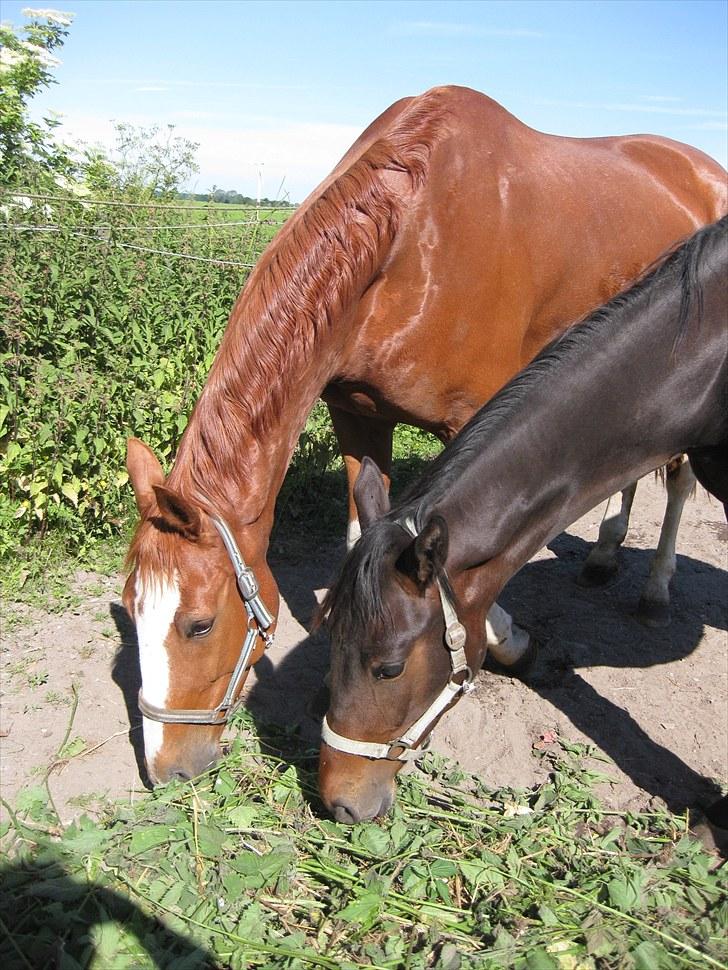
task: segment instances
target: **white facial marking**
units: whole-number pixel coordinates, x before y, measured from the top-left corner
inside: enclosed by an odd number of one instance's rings
[[[135,588],[136,596],[135,611],[143,696],[153,706],[166,707],[169,688],[169,659],[165,642],[180,601],[178,578],[176,573],[171,582],[154,582],[145,588],[137,577]],[[163,723],[143,717],[143,728],[145,755],[150,771],[163,742]]]

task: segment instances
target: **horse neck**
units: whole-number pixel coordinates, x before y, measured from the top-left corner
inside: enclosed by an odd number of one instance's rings
[[[259,379],[259,362],[251,349],[250,330],[267,325],[267,320],[250,325],[243,313],[234,313],[205,387],[196,405],[182,439],[169,482],[210,511],[215,511],[242,525],[272,517],[275,501],[293,452],[310,410],[327,382],[335,354],[334,347],[312,346],[264,382]],[[240,340],[240,331],[247,331],[247,340]]]

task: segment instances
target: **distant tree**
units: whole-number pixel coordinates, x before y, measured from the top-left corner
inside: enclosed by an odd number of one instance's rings
[[[52,53],[63,45],[74,14],[48,9],[37,10],[26,7],[22,12],[30,21],[20,28],[6,23],[0,24],[0,87],[3,93],[0,99],[0,187],[29,187],[43,182],[53,184],[74,174],[78,168],[78,161],[72,149],[57,142],[52,133],[60,123],[56,117],[45,117],[40,124],[30,120],[29,103],[42,90],[57,82],[50,72],[62,62]]]
[[[198,168],[195,158],[198,144],[174,134],[174,125],[142,127],[120,122],[115,124],[116,142],[114,149],[107,155],[98,149],[87,150],[87,182],[95,190],[143,200],[153,197],[169,198],[177,195],[179,188]]]

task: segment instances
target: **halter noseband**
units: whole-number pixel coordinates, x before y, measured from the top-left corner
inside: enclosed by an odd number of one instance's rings
[[[274,618],[266,608],[260,596],[258,584],[252,569],[246,565],[230,529],[222,518],[211,515],[211,520],[219,534],[234,568],[238,588],[242,597],[248,619],[248,626],[241,650],[224,696],[220,703],[213,709],[180,709],[160,708],[150,704],[144,699],[141,688],[138,695],[138,707],[143,716],[158,722],[218,725],[225,725],[242,704],[242,698],[235,698],[258,636],[264,640],[266,650],[273,643],[274,635],[266,632],[274,622]]]
[[[451,670],[448,682],[430,705],[406,732],[392,741],[383,743],[368,742],[347,738],[332,730],[325,716],[322,723],[322,740],[330,747],[345,753],[369,758],[403,762],[414,761],[422,757],[427,748],[436,719],[458,699],[473,688],[472,675],[465,652],[466,630],[459,620],[444,585],[438,576],[436,581],[445,622],[444,642],[450,654]],[[412,518],[408,517],[400,525],[415,538],[419,535]],[[463,680],[458,682],[455,677],[465,672]]]

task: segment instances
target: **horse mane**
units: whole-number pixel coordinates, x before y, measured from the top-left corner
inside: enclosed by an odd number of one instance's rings
[[[639,281],[554,340],[471,419],[444,451],[428,464],[419,479],[410,487],[396,507],[366,529],[344,562],[339,574],[322,603],[320,615],[339,646],[353,657],[358,655],[362,644],[366,644],[387,621],[387,610],[383,594],[385,565],[404,548],[404,531],[398,523],[411,516],[419,530],[437,502],[482,450],[486,442],[496,437],[502,424],[523,402],[526,395],[565,360],[588,349],[595,334],[619,323],[624,312],[641,307],[664,286],[678,289],[680,298],[675,327],[674,353],[689,326],[693,305],[698,307],[693,319],[698,326],[702,309],[701,267],[713,248],[727,239],[728,221],[727,217],[701,230],[660,257]]]
[[[344,648],[357,646],[357,655],[376,634],[383,631],[390,617],[383,598],[383,580],[386,562],[394,559],[393,548],[404,547],[410,538],[402,527],[384,518],[368,526],[346,557],[336,579],[328,591],[314,619],[314,626],[325,625],[331,637]]]
[[[395,569],[400,555],[412,541],[412,536],[401,523],[403,519],[401,511],[386,515],[366,528],[345,559],[338,576],[328,591],[314,618],[314,629],[324,623],[332,638],[352,657],[368,656],[370,643],[380,638],[391,625],[391,616],[384,597],[385,566],[389,563]],[[451,602],[458,602],[445,569],[440,569],[437,578]],[[345,672],[351,668],[344,664]]]
[[[405,174],[414,193],[426,179],[430,154],[443,129],[446,111],[441,93],[435,89],[411,100],[389,129],[315,198],[294,215],[270,244],[239,297],[205,387],[181,442],[177,460],[169,481],[208,509],[211,503],[220,510],[228,507],[246,473],[245,455],[252,437],[259,438],[269,432],[297,381],[302,361],[310,361],[341,315],[374,276],[396,235],[407,199],[381,177],[388,172]]]

